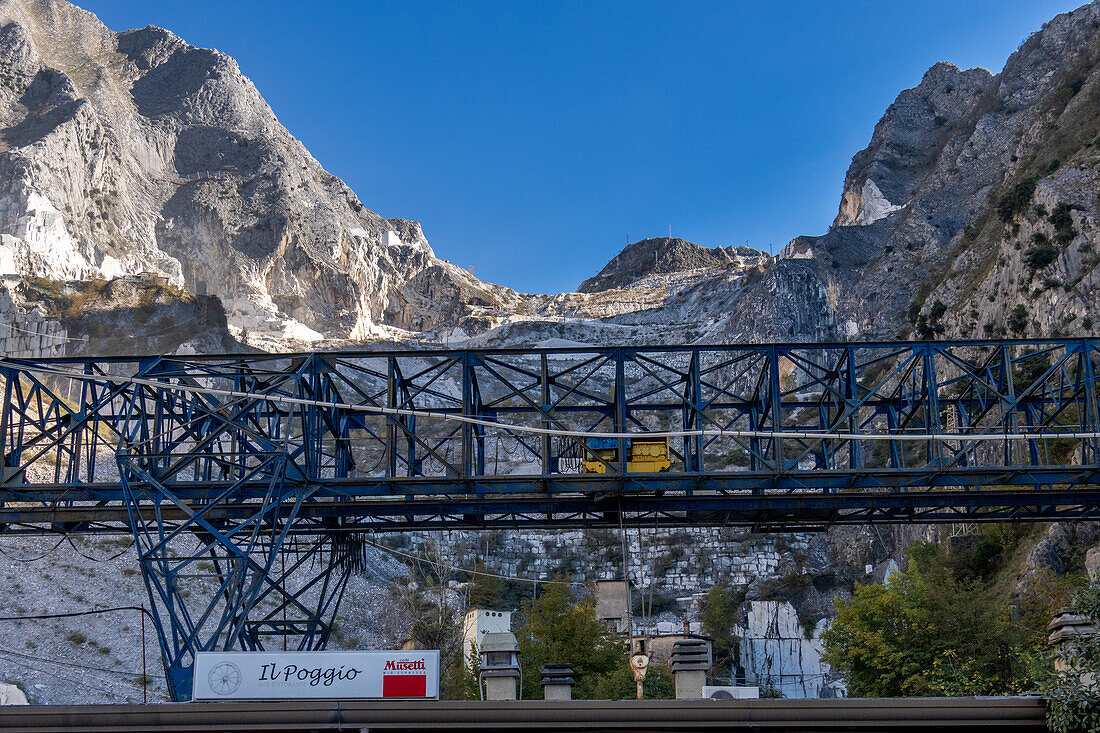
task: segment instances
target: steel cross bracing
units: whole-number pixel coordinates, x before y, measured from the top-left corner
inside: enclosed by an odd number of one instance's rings
[[[358,558],[357,532],[445,528],[742,525],[766,529],[820,528],[834,523],[978,521],[1100,517],[1096,339],[1021,341],[375,352],[0,361],[4,400],[0,423],[0,532],[133,532],[171,683],[175,696],[186,697],[191,655],[202,648],[257,648],[279,642],[305,649],[324,646],[348,574]],[[668,434],[673,468],[660,474],[627,473],[625,444],[630,435]],[[602,474],[580,473],[581,458],[596,459],[583,438],[609,432],[621,449]]]

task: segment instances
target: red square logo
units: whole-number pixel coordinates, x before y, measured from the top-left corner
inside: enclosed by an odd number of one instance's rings
[[[383,675],[383,697],[426,697],[426,675]]]

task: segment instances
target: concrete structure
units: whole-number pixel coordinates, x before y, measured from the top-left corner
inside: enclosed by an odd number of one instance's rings
[[[471,661],[480,655],[479,649],[481,640],[487,633],[506,633],[511,631],[511,611],[502,611],[482,609],[470,609],[465,615],[463,625],[463,659],[468,669],[472,666]]]
[[[596,582],[597,601],[596,606],[596,618],[607,625],[612,631],[625,633],[627,629],[627,620],[629,616],[629,591],[626,581],[620,580],[605,580]]]
[[[726,686],[704,685],[702,689],[702,694],[704,698],[709,699],[721,700],[730,699],[759,699],[759,687],[753,686]]]
[[[708,640],[700,638],[679,640],[674,646],[671,658],[671,664],[675,679],[675,691],[677,699],[703,699],[703,687],[706,681],[706,675],[712,664],[711,644]]]
[[[481,669],[478,684],[483,686],[486,701],[518,700],[518,689],[521,679],[521,670],[519,662],[519,647],[515,636],[509,632],[490,632],[481,639]]]
[[[544,693],[544,700],[572,700],[572,689],[575,683],[572,664],[554,665],[548,664],[543,667],[541,681]]]
[[[1098,633],[1092,623],[1092,619],[1085,615],[1076,613],[1071,608],[1063,608],[1048,626],[1049,635],[1047,644],[1063,652],[1067,652],[1072,645],[1078,644],[1094,636]],[[1072,665],[1067,662],[1067,655],[1059,654],[1055,657],[1055,670],[1060,671],[1070,670]],[[1081,680],[1084,685],[1089,686],[1093,685],[1093,675],[1089,673],[1084,673]]]
[[[701,639],[705,641],[709,639],[699,634],[691,633],[686,629],[680,632],[654,634],[645,639],[636,636],[634,640],[634,651],[647,651],[656,661],[669,662],[676,644],[683,640]],[[689,626],[685,621],[684,626]],[[646,649],[640,649],[644,645]]]

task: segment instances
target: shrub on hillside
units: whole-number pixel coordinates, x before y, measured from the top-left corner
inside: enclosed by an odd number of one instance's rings
[[[1028,269],[1032,271],[1040,270],[1054,262],[1058,256],[1058,251],[1050,247],[1038,246],[1026,250],[1023,257],[1023,262]]]
[[[1017,184],[998,201],[996,208],[998,215],[1003,222],[1009,223],[1020,213],[1026,210],[1034,194],[1039,178],[1038,176],[1030,176]]]

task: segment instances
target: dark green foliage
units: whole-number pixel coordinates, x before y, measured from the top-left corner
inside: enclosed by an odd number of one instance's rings
[[[711,682],[725,682],[732,674],[732,668],[739,655],[738,642],[732,631],[737,621],[738,608],[744,600],[745,593],[734,594],[721,585],[714,585],[708,592],[700,607],[700,621],[705,634],[712,639],[713,664],[707,678]]]
[[[504,585],[504,580],[488,573],[483,562],[479,562],[474,565],[469,586],[468,606],[474,608],[500,610],[506,610],[503,605]]]
[[[1058,255],[1058,251],[1050,247],[1031,247],[1025,251],[1023,258],[1023,262],[1026,267],[1033,272],[1049,265],[1057,259]]]
[[[1030,176],[1017,184],[998,201],[996,208],[999,216],[1003,222],[1010,223],[1016,215],[1026,210],[1034,194],[1039,178],[1038,176]]]
[[[935,300],[932,305],[928,314],[920,314],[917,319],[916,326],[918,337],[924,340],[929,340],[945,332],[945,326],[942,322],[942,317],[947,313],[947,306],[941,301]]]
[[[1032,236],[1032,242],[1036,245],[1041,247],[1046,246],[1049,242],[1048,237],[1042,232],[1035,232]]]
[[[1001,552],[981,543],[965,551],[967,557],[952,559],[933,543],[917,543],[911,548],[909,568],[885,585],[858,586],[851,601],[838,600],[838,615],[825,635],[826,661],[846,674],[849,692],[852,697],[955,696],[1014,694],[1033,686],[1034,674],[1030,661],[1042,644],[1043,628],[1021,630],[1005,604],[998,603],[992,586],[974,577],[974,571],[987,569]],[[962,567],[962,577],[956,572],[955,563]]]
[[[964,234],[964,238],[968,240],[973,240],[977,238],[979,231],[974,225],[970,225],[965,228]]]
[[[812,578],[808,575],[796,572],[792,572],[780,578],[764,580],[759,587],[758,594],[760,600],[770,600],[791,602],[800,598],[812,587]]]
[[[1049,163],[1044,173],[1048,175],[1055,172],[1061,165],[1061,161],[1056,158],[1049,162]]]
[[[636,684],[631,671],[625,663],[616,667],[609,673],[599,678],[592,691],[591,699],[634,699],[636,695]],[[668,663],[660,663],[654,660],[648,668],[644,684],[644,699],[671,699],[675,697],[675,689],[674,676]]]
[[[1083,87],[1085,82],[1085,77],[1082,75],[1068,82],[1059,88],[1059,93],[1063,94],[1067,99],[1071,99],[1078,94]]]
[[[1009,316],[1007,323],[1009,330],[1016,334],[1021,334],[1026,330],[1028,319],[1028,312],[1025,306],[1021,305],[1017,305]]]
[[[984,537],[976,537],[974,542],[967,546],[952,546],[948,554],[948,558],[953,575],[960,580],[986,580],[1000,567],[1003,557],[1003,547],[997,542]]]
[[[1074,226],[1071,212],[1077,208],[1064,202],[1058,204],[1054,211],[1050,216],[1050,221],[1054,225],[1056,233],[1056,240],[1061,244],[1065,245],[1070,243],[1077,235],[1077,231]]]
[[[631,594],[631,600],[632,610],[637,617],[650,617],[659,615],[667,611],[671,611],[677,608],[677,603],[675,595],[647,587]]]
[[[546,664],[573,664],[576,682],[573,694],[576,699],[620,698],[634,698],[636,688],[629,668],[626,638],[610,633],[595,617],[595,598],[590,596],[576,601],[566,583],[549,584],[539,598],[524,605],[522,611],[523,623],[515,632],[520,645],[524,699],[540,699],[542,695],[540,682],[542,666]],[[646,697],[665,696],[669,688],[667,679],[662,686],[661,673],[651,668],[652,680],[647,676]]]

